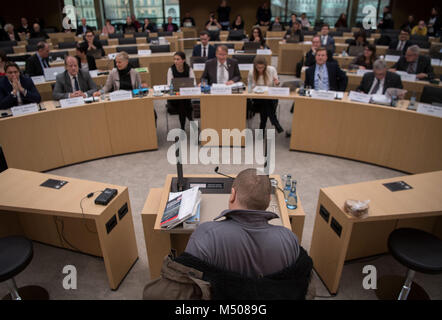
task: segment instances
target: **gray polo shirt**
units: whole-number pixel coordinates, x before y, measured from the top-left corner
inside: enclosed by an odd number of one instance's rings
[[[198,226],[190,238],[185,251],[212,265],[225,270],[236,272],[248,277],[265,276],[279,271],[294,264],[299,254],[299,246],[297,237],[286,227],[270,225],[267,221],[278,217],[273,212],[249,210],[224,210],[215,220],[226,217],[223,221],[206,222]]]

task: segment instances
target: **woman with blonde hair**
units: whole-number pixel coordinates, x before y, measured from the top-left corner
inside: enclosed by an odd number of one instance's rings
[[[278,75],[276,69],[272,66],[267,65],[267,61],[264,57],[260,56],[256,56],[254,60],[253,67],[249,72],[249,79],[252,79],[252,87],[259,86],[279,86],[280,82],[279,83]],[[269,117],[271,122],[275,127],[278,133],[284,132],[276,116],[276,108],[279,100],[259,99],[253,99],[252,102],[254,109],[260,112],[261,121],[260,124],[260,129],[265,129],[267,120]]]

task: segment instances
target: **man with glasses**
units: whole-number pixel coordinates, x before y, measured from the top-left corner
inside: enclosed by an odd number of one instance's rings
[[[395,73],[387,71],[387,67],[385,61],[379,59],[374,62],[373,67],[373,72],[365,73],[359,86],[357,90],[363,92],[367,94],[384,94],[388,88],[397,88],[402,89],[403,87],[400,76]]]
[[[430,80],[434,78],[434,73],[430,58],[428,56],[420,55],[419,52],[419,47],[416,45],[411,45],[407,50],[405,56],[402,56],[390,70],[391,72],[400,71],[404,71],[410,74],[416,74],[416,78],[420,80]]]
[[[210,60],[206,62],[204,71],[201,79],[206,79],[209,85],[211,85],[214,83],[230,85],[236,82],[241,81],[241,76],[238,64],[236,60],[234,59],[227,58],[228,54],[228,48],[223,45],[219,45],[216,50],[216,58]]]

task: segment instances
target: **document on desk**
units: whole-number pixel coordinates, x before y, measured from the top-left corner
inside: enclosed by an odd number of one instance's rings
[[[334,100],[336,96],[336,92],[334,91],[313,90],[312,90],[311,93],[311,97],[316,99],[333,100]]]
[[[413,82],[416,81],[416,74],[410,74],[406,72],[402,71],[396,71],[396,73],[400,75],[402,81],[409,81]]]
[[[98,70],[90,70],[89,73],[91,77],[91,78],[95,78],[98,77]]]
[[[385,61],[388,62],[397,62],[399,60],[400,56],[392,55],[386,55],[385,57]]]
[[[231,55],[235,54],[235,50],[230,48],[228,48],[228,55]]]
[[[350,91],[349,96],[349,100],[364,103],[369,103],[370,101],[371,96],[368,94],[358,92],[354,91]]]
[[[12,115],[15,116],[23,115],[33,113],[38,112],[39,109],[37,104],[35,103],[31,103],[33,104],[29,104],[13,107],[11,109]]]
[[[388,105],[388,106],[391,105],[391,98],[390,98],[385,95],[377,94],[373,94],[372,93],[370,102],[375,104]]]
[[[282,96],[289,96],[290,94],[290,88],[288,87],[269,87],[268,89],[268,93],[269,95]]]
[[[417,108],[417,112],[420,113],[428,115],[435,116],[442,118],[442,107],[431,105],[429,104],[419,103]]]
[[[257,55],[272,55],[272,51],[269,49],[257,49]]]
[[[123,90],[119,90],[117,91],[111,92],[109,96],[110,97],[110,101],[118,101],[123,100],[132,99],[132,93],[131,91]]]
[[[60,100],[60,104],[61,108],[66,108],[73,107],[77,106],[84,105],[84,98],[82,97],[76,97],[74,98],[62,99]]]
[[[194,187],[183,192],[177,192],[169,194],[169,199],[162,217],[160,224],[161,228],[165,228],[168,230],[178,225],[183,222],[192,217],[197,213],[201,199],[201,192],[199,191],[199,187]]]
[[[238,67],[239,65],[239,70],[242,71],[248,71],[252,70],[253,66],[253,64],[239,64]]]
[[[46,81],[44,76],[33,76],[35,77],[31,77],[32,81],[33,81],[34,85],[45,83]]]
[[[193,66],[193,70],[196,71],[204,71],[205,67],[205,63],[194,63]]]

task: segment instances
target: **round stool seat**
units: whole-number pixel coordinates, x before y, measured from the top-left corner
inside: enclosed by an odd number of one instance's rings
[[[32,242],[24,237],[16,236],[0,238],[0,282],[2,282],[11,279],[25,269],[31,261],[33,256],[33,249]]]
[[[388,246],[391,253],[399,262],[410,269],[423,273],[434,274],[442,273],[442,240],[431,234],[420,230],[408,228],[401,228],[393,231],[390,235],[388,241]]]

